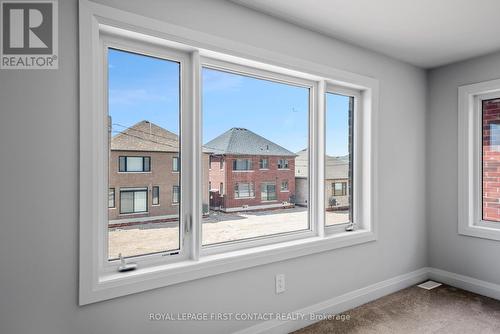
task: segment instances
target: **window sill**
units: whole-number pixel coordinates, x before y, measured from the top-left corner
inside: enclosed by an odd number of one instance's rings
[[[475,225],[469,225],[467,226],[459,226],[459,234],[467,236],[476,237],[480,238],[500,241],[500,228],[491,227],[487,226]]]
[[[254,172],[254,170],[231,170],[234,172],[241,172],[245,173],[246,171],[246,173],[250,172]]]
[[[149,290],[206,277],[253,267],[298,257],[369,242],[376,240],[376,234],[370,231],[361,229],[353,232],[343,232],[323,237],[313,237],[229,252],[201,257],[198,261],[190,260],[167,264],[140,268],[134,271],[122,273],[114,272],[100,276],[91,289],[81,289],[80,294],[79,304],[83,305]]]
[[[116,173],[120,174],[150,174],[153,172],[149,171],[120,171]]]
[[[123,213],[119,213],[119,216],[130,216],[141,215],[150,213],[147,211],[143,211],[145,212],[137,212]]]

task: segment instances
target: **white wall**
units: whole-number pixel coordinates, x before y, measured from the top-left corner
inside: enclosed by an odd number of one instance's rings
[[[149,1],[147,5],[138,1],[105,1],[123,9],[289,55],[374,77],[380,80],[379,153],[379,241],[212,277],[81,307],[77,307],[78,263],[78,75],[77,0],[60,0],[60,69],[56,71],[0,71],[0,333],[13,334],[42,333],[212,333],[224,333],[250,326],[253,322],[153,322],[147,320],[148,312],[280,312],[291,311],[391,277],[418,269],[427,265],[425,210],[425,174],[426,76],[424,71],[398,61],[298,28],[225,1],[211,0]],[[288,291],[281,295],[274,295],[274,277],[275,273],[286,273]],[[456,154],[441,150],[444,156]],[[453,123],[449,132],[456,131]]]
[[[500,78],[500,53],[498,53],[454,64],[429,71],[428,78],[428,92],[429,99],[427,133],[428,142],[427,181],[429,264],[430,266],[494,283],[500,284],[500,243],[496,241],[458,235],[457,208],[458,203],[457,190],[457,183],[458,135],[457,131],[458,113],[458,86]]]

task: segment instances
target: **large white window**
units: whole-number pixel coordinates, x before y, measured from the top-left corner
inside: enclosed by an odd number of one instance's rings
[[[466,235],[497,240],[500,240],[500,152],[499,148],[500,142],[500,80],[495,80],[459,87],[459,121],[458,125],[459,141],[459,177],[458,181],[459,191],[459,233]]]
[[[210,41],[195,33],[187,38],[182,30],[171,31],[160,22],[138,16],[133,19],[125,13],[82,0],[80,15],[80,144],[80,305],[189,280],[361,243],[376,239],[374,195],[376,144],[375,132],[378,86],[376,80],[304,61],[236,50],[220,41]],[[348,172],[331,179],[328,170],[330,156],[339,157]],[[136,270],[120,272],[119,254]],[[343,102],[336,108],[329,100],[333,95]],[[328,196],[337,198],[331,211]],[[219,161],[218,168],[209,168],[212,160]],[[330,215],[336,215],[335,224],[330,224]],[[213,50],[226,49],[225,55]],[[169,36],[168,40],[156,36]]]

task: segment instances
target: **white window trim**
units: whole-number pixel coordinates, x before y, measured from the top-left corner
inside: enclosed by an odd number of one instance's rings
[[[377,143],[378,80],[232,41],[84,0],[80,0],[79,12],[80,56],[80,284],[79,304],[82,305],[200,278],[367,242],[377,239],[376,153]],[[252,248],[236,249],[223,245],[228,251],[211,253],[208,248],[201,249],[201,228],[195,222],[201,221],[201,192],[195,192],[201,185],[201,132],[200,105],[201,93],[198,88],[201,78],[201,56],[205,59],[212,59],[256,68],[316,82],[317,86],[310,114],[310,184],[321,184],[310,192],[310,221],[314,236],[298,239],[286,239],[287,234],[277,242],[269,244],[265,238],[258,239]],[[104,232],[107,226],[107,174],[101,166],[107,166],[104,144],[107,137],[103,107],[99,101],[105,101],[105,83],[98,79],[103,70],[105,55],[101,54],[100,32],[124,34],[128,37],[145,41],[144,49],[155,49],[155,53],[169,53],[165,48],[176,48],[191,55],[183,67],[190,75],[191,80],[183,83],[182,101],[185,109],[181,117],[181,144],[188,153],[181,156],[182,175],[192,175],[192,182],[186,177],[181,177],[181,202],[181,238],[188,247],[174,263],[166,254],[139,257],[140,267],[135,271],[119,273],[104,265],[102,246],[107,247],[107,238]],[[316,110],[324,110],[324,95],[328,84],[359,91],[363,114],[361,143],[360,162],[356,176],[363,196],[360,200],[359,229],[353,232],[326,233],[324,226],[323,171],[324,130],[319,127],[325,115]]]
[[[458,202],[458,232],[463,235],[494,240],[500,240],[500,223],[482,220],[482,126],[482,101],[494,98],[500,98],[500,79],[498,79],[459,87],[458,92]]]

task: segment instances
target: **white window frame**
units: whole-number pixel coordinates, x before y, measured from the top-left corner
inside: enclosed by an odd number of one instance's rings
[[[81,305],[200,278],[377,240],[376,180],[378,88],[378,80],[311,62],[253,47],[102,5],[86,0],[80,0],[79,16],[80,50],[80,286],[79,301]],[[298,237],[294,235],[273,236],[251,240],[251,247],[241,249],[241,243],[201,247],[202,187],[201,65],[207,64],[245,70],[251,68],[253,76],[262,74],[265,79],[270,73],[278,79],[287,78],[312,83],[309,134],[309,214],[310,230]],[[103,43],[115,43],[116,48],[152,55],[181,62],[181,97],[181,164],[180,243],[180,250],[132,258],[140,266],[134,271],[118,273],[116,263],[106,262],[107,236],[108,155],[105,144],[107,140],[106,83],[104,72],[107,67],[107,58]],[[359,124],[357,161],[355,178],[358,214],[356,218],[358,227],[354,232],[338,231],[334,233],[325,228],[324,209],[324,155],[324,128],[320,126],[324,119],[325,91],[331,86],[358,91],[361,117],[357,117]],[[101,36],[110,36],[105,42]]]
[[[330,234],[345,230],[346,226],[353,224],[354,228],[358,228],[361,226],[365,226],[366,222],[365,210],[360,207],[361,203],[369,202],[369,199],[363,199],[362,196],[367,194],[363,182],[356,182],[352,180],[364,180],[363,173],[370,173],[366,169],[366,158],[367,135],[363,132],[366,127],[366,123],[371,121],[367,118],[363,104],[364,103],[363,94],[361,90],[344,87],[334,84],[328,83],[325,87],[325,111],[324,115],[326,119],[326,94],[328,93],[350,97],[354,97],[353,116],[353,139],[352,156],[350,157],[353,161],[353,171],[351,183],[351,192],[347,191],[348,195],[351,196],[352,209],[352,221],[329,225],[325,225],[325,233]],[[326,144],[325,140],[326,134],[326,123],[324,120],[324,129],[322,141],[324,143],[322,160],[321,162],[325,168]],[[324,170],[323,168],[322,181],[320,185],[323,189],[322,199],[326,195],[324,191]],[[326,208],[323,208],[324,216],[326,221]]]
[[[500,222],[486,221],[482,219],[482,101],[496,98],[500,98],[500,79],[497,79],[459,87],[458,115],[458,234],[494,240],[500,240]]]

